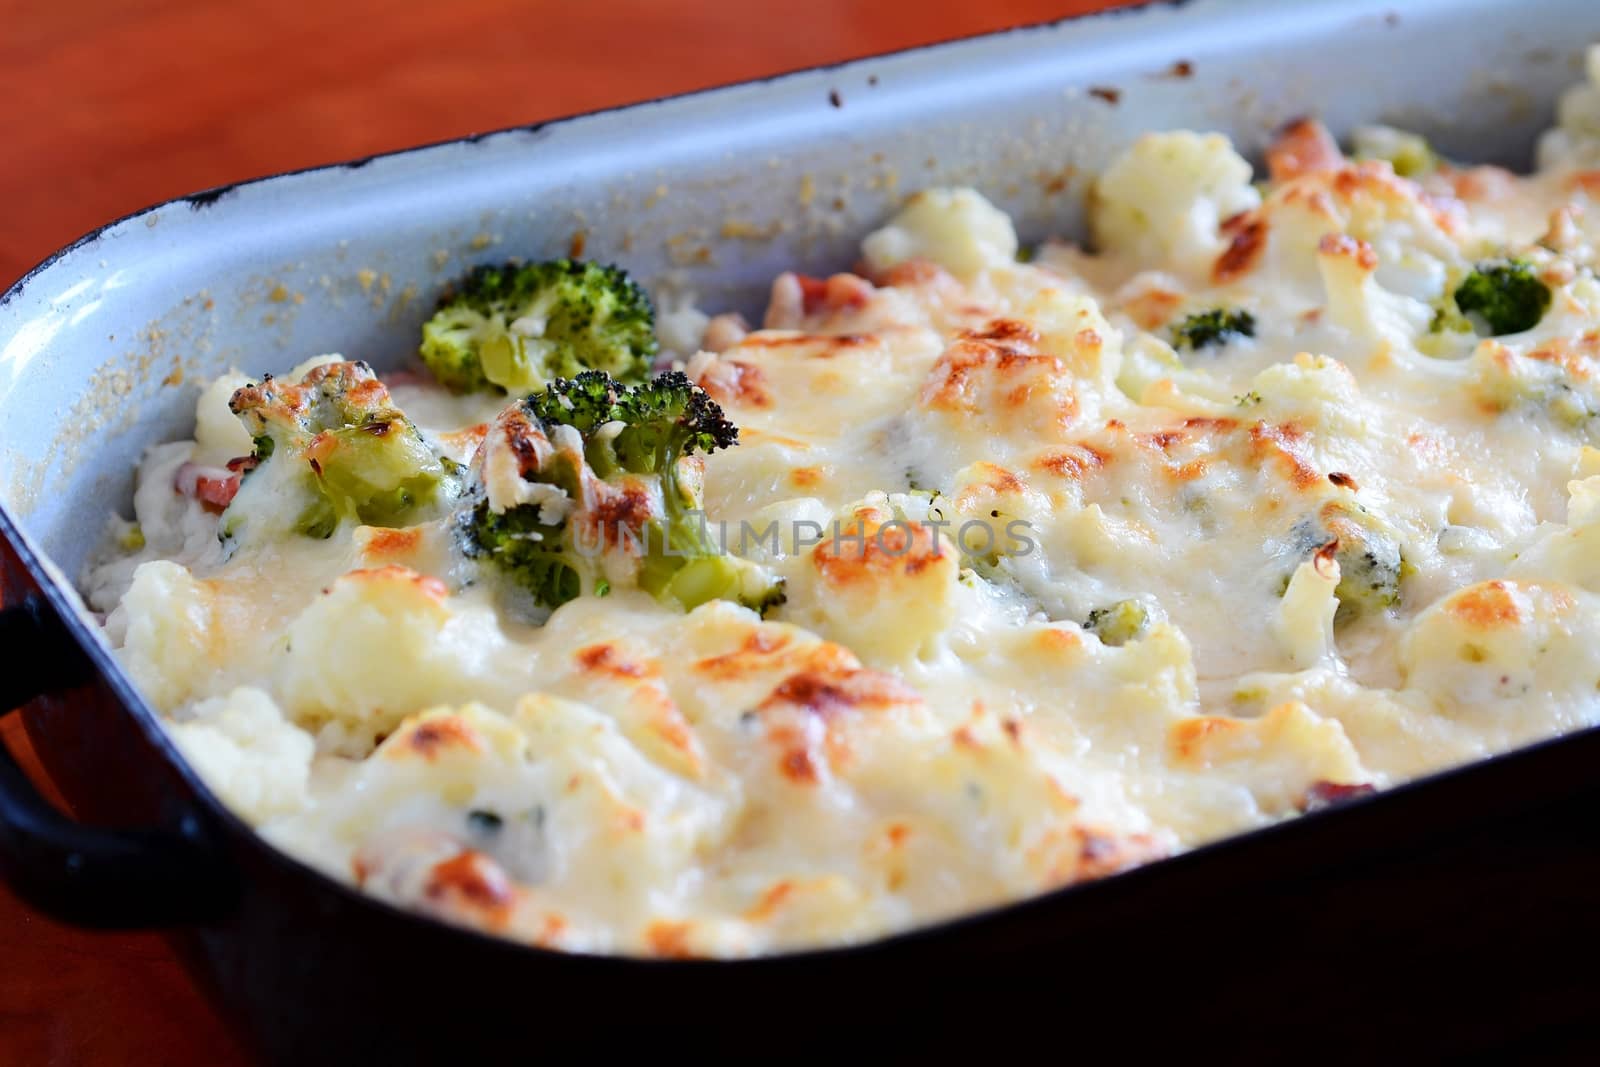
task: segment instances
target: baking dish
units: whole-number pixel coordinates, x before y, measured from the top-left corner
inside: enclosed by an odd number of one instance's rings
[[[28,707],[26,724],[52,774],[86,819],[156,827],[135,833],[80,829],[45,811],[12,766],[2,766],[7,873],[41,905],[90,923],[191,922],[183,941],[197,968],[269,1058],[435,1057],[593,1039],[596,1026],[695,1027],[695,1047],[783,1036],[784,1051],[825,1035],[823,1023],[874,1022],[912,1030],[904,1039],[949,1041],[952,1028],[1065,1021],[1076,1046],[1137,1033],[1140,1045],[1201,1030],[1271,1036],[1334,1010],[1367,1026],[1397,1009],[1454,1026],[1449,1039],[1463,1042],[1531,985],[1526,968],[1482,974],[1483,963],[1546,935],[1566,944],[1595,930],[1582,908],[1561,917],[1561,889],[1538,885],[1545,912],[1508,937],[1510,908],[1475,907],[1475,887],[1535,839],[1571,833],[1598,738],[1591,731],[1075,890],[868,946],[740,963],[667,963],[561,956],[505,945],[390,910],[277,855],[222,809],[184,767],[37,552],[76,572],[138,449],[182,429],[185,379],[330,349],[388,364],[404,356],[433,289],[467,261],[570,250],[621,260],[646,279],[677,271],[705,306],[754,308],[762,281],[786,266],[820,272],[848,263],[856,238],[907,190],[929,183],[974,183],[1014,214],[1026,240],[1076,229],[1082,184],[1135,132],[1158,127],[1218,128],[1251,147],[1287,117],[1316,110],[1337,130],[1373,117],[1416,126],[1459,157],[1518,161],[1600,20],[1583,5],[1550,3],[1510,12],[1487,4],[1308,4],[1289,17],[1275,4],[1197,4],[1075,21],[214,191],[157,208],[88,237],[27,277],[0,303],[0,446],[6,453],[8,696],[54,693]],[[1428,954],[1409,976],[1393,956]]]

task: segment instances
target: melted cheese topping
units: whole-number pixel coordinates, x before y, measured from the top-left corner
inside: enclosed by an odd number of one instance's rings
[[[574,601],[532,626],[476,581],[443,520],[402,530],[343,525],[326,541],[291,534],[223,559],[213,511],[172,487],[251,448],[225,404],[244,377],[227,376],[200,396],[196,440],[157,448],[145,459],[135,507],[144,547],[102,559],[85,580],[125,664],[210,784],[275,844],[386,899],[509,937],[577,952],[732,956],[862,940],[1049,890],[1299,813],[1308,807],[1600,721],[1600,354],[1599,215],[1600,87],[1571,95],[1534,176],[1450,165],[1412,182],[1381,161],[1351,162],[1313,122],[1290,127],[1273,147],[1263,187],[1223,137],[1183,132],[1145,135],[1101,179],[1091,208],[1098,254],[1055,243],[1021,264],[1009,219],[972,190],[929,190],[862,246],[867,277],[778,278],[764,329],[678,315],[709,346],[685,365],[742,428],[741,443],[703,466],[708,517],[732,530],[772,531],[739,547],[785,576],[789,601],[766,619],[724,601],[683,614],[629,588]],[[1506,254],[1528,260],[1554,295],[1537,328],[1499,338],[1430,329],[1440,303],[1476,261]],[[500,403],[396,383],[393,397],[447,455],[468,461]],[[1192,311],[1246,309],[1255,334],[1178,352],[1171,328]]]

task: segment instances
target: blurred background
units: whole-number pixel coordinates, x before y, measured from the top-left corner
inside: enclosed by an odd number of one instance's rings
[[[56,249],[105,222],[175,196],[230,182],[811,66],[1115,6],[1131,6],[1130,0],[947,0],[806,0],[786,5],[743,0],[578,2],[539,0],[328,0],[318,3],[245,0],[0,0],[0,144],[9,146],[0,177],[0,290]],[[0,1064],[231,1064],[240,1059],[223,1028],[159,935],[86,934],[37,918],[0,888]],[[0,731],[16,751],[24,747],[10,719]]]
[[[0,181],[6,240],[0,243],[0,287],[6,286],[50,252],[106,221],[178,195],[234,181],[670,94],[1108,7],[1131,6],[1130,0],[940,0],[816,0],[779,4],[710,0],[693,3],[641,0],[578,3],[543,0],[333,0],[323,3],[286,3],[281,0],[0,0],[1,143],[10,146]]]

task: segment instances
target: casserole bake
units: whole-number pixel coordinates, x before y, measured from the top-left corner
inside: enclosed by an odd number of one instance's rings
[[[994,940],[987,942],[993,951],[1003,951],[1008,942],[1005,932],[1005,923],[998,920],[993,920],[988,927],[989,936]],[[373,289],[382,290],[382,272],[372,267],[363,266],[356,269],[356,280],[359,285],[364,271],[370,272],[367,276],[367,286]],[[1369,15],[1373,13],[1359,12],[1353,15],[1349,13],[1349,8],[1342,9],[1337,17],[1341,21],[1347,18],[1354,19],[1354,30],[1351,37],[1351,41],[1362,41],[1361,32],[1361,25],[1358,16],[1364,14]],[[1366,32],[1379,34],[1386,33],[1399,33],[1405,26],[1405,19],[1401,19],[1401,26],[1392,28],[1384,25],[1381,19],[1373,17],[1372,25],[1368,27]],[[1136,879],[1124,879],[1120,878],[1097,888],[1104,890],[1109,890],[1114,887],[1131,887],[1143,884],[1148,884],[1148,878],[1141,882]],[[1417,25],[1422,29],[1417,29],[1416,26],[1412,27],[1413,32],[1437,32],[1438,26],[1427,23],[1426,18],[1427,12],[1420,10],[1417,14]],[[48,530],[51,526],[51,508],[47,500],[47,506],[38,512],[38,523],[41,530]],[[576,981],[578,975],[584,973],[585,967],[599,966],[596,963],[573,960],[564,962],[571,964],[570,971]],[[1203,857],[1200,853],[1184,859],[1195,862],[1189,864],[1187,869],[1182,862],[1167,867],[1168,871],[1177,872],[1185,869],[1194,870],[1194,863],[1202,862]],[[900,941],[887,943],[880,947],[883,952],[891,954],[905,952],[906,950],[903,946],[909,942]],[[58,554],[70,559],[72,550],[70,539],[64,537],[59,539],[59,545]],[[31,342],[36,343],[44,327],[35,330],[32,336],[24,338],[23,342],[18,344],[13,351],[25,351],[27,344]],[[1122,98],[1125,105],[1133,105],[1139,94],[1134,88],[1128,88]],[[1315,833],[1313,822],[1309,821],[1302,827],[1296,828],[1298,832],[1308,835],[1301,840],[1309,840],[1311,835]],[[1110,32],[1106,29],[1117,24],[1114,22],[1101,22],[1088,25],[1095,31],[1102,32]],[[1228,24],[1225,20],[1217,25],[1227,24],[1236,30],[1240,30],[1247,26],[1253,26],[1259,33],[1259,26],[1255,24],[1246,22],[1239,22]],[[1357,824],[1357,813],[1355,810],[1341,814],[1340,818],[1345,818],[1349,820],[1345,825],[1353,826]],[[799,973],[804,968],[823,965],[815,962],[807,962],[803,960],[796,963],[796,969],[789,973]],[[1028,77],[1019,72],[1016,76],[1015,85],[1021,87],[1029,84]],[[1189,59],[1190,63],[1195,65],[1196,69],[1204,72],[1205,66],[1203,59]],[[1125,891],[1129,900],[1137,899],[1138,893],[1137,888],[1127,888]],[[57,530],[62,527],[61,518],[62,510],[58,507],[54,509],[57,515],[55,522]],[[207,818],[218,820],[224,825],[230,825],[225,817],[212,813]],[[974,61],[984,58],[982,54],[983,50],[976,47],[971,54]],[[278,318],[269,306],[265,311],[260,313],[264,319],[267,315],[274,315],[274,325],[277,325]],[[1037,911],[1037,905],[1035,907],[1007,913],[1009,915],[1017,916],[1029,911]],[[53,357],[57,350],[53,345],[49,350],[39,349],[47,357]],[[872,124],[871,108],[864,120],[866,127],[870,128]],[[1181,875],[1174,872],[1171,876],[1173,880],[1170,884],[1178,886]],[[108,294],[114,297],[117,286],[109,287],[102,295],[103,297]],[[1078,896],[1078,903],[1091,899],[1086,893]],[[1162,868],[1152,868],[1151,871],[1141,872],[1146,875],[1153,875]],[[1151,17],[1168,18],[1177,16],[1169,16],[1165,13],[1159,13]],[[1393,797],[1385,798],[1385,802],[1394,800],[1403,794],[1395,794]],[[19,487],[24,491],[20,495],[25,496],[28,486],[25,484]],[[1026,63],[1015,68],[1019,71],[1026,71]],[[283,287],[291,294],[296,290],[291,286]],[[1102,106],[1100,97],[1095,97],[1096,106]],[[1107,917],[1110,913],[1102,911],[1098,914],[1102,917]],[[1334,16],[1324,13],[1319,17],[1330,18],[1334,18]],[[869,964],[862,964],[863,969],[862,973],[865,974]],[[200,298],[197,303],[203,306],[206,298]],[[70,782],[72,776],[69,768],[66,776]],[[871,953],[857,958],[864,960],[870,957]],[[1399,809],[1392,805],[1388,810],[1392,812]],[[177,257],[179,265],[183,261],[180,253]],[[266,291],[269,297],[277,288]],[[1196,50],[1196,55],[1203,55],[1203,50]],[[79,541],[80,559],[81,555],[82,540]],[[404,293],[404,286],[399,286],[399,292]],[[899,957],[902,961],[909,958],[903,955]],[[66,296],[66,302],[72,299],[70,294]],[[278,303],[269,299],[266,304]],[[248,848],[248,845],[240,844],[240,848]],[[1489,772],[1491,768],[1483,768],[1485,773]],[[1283,839],[1282,835],[1272,840],[1279,840]],[[1092,163],[1096,161],[1086,159],[1085,162]],[[825,956],[814,958],[818,960],[826,958]],[[965,925],[961,928],[975,929]],[[750,974],[755,975],[758,971],[751,971]],[[714,297],[708,302],[716,302]],[[339,347],[353,347],[348,345],[342,345]],[[127,283],[128,279],[124,278],[122,282]],[[145,440],[153,439],[146,435]],[[430,945],[438,942],[429,941]],[[281,310],[287,311],[291,309],[285,308]],[[1062,902],[1069,898],[1063,897]],[[1315,18],[1309,24],[1315,23]],[[848,93],[845,93],[846,99],[848,99]],[[85,533],[84,540],[89,535]],[[717,981],[714,979],[706,979],[710,981]],[[1448,34],[1444,38],[1448,41]],[[291,328],[298,328],[291,324]],[[1304,32],[1310,33],[1312,31],[1308,30]],[[148,721],[144,724],[148,727]],[[113,736],[108,732],[107,736]],[[1581,739],[1575,739],[1575,741],[1581,741]],[[1239,843],[1242,847],[1244,842]],[[214,304],[216,299],[212,298]],[[173,400],[168,403],[175,403]],[[725,988],[732,988],[731,985]],[[887,78],[887,74],[882,77]],[[980,99],[982,94],[978,94]],[[81,306],[77,310],[81,311]],[[1507,765],[1502,763],[1502,767]],[[1102,893],[1102,898],[1106,895]],[[1045,53],[1042,50],[1041,55]],[[337,337],[334,342],[337,343]],[[57,758],[66,758],[62,756]],[[770,971],[767,973],[776,973]],[[258,309],[250,309],[254,311]]]

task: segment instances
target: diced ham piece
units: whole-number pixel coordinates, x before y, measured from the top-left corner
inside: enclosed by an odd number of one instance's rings
[[[209,511],[220,512],[228,506],[238,491],[242,477],[242,469],[229,469],[240,460],[235,460],[226,468],[187,462],[179,466],[174,475],[174,489],[181,494],[199,500]]]

